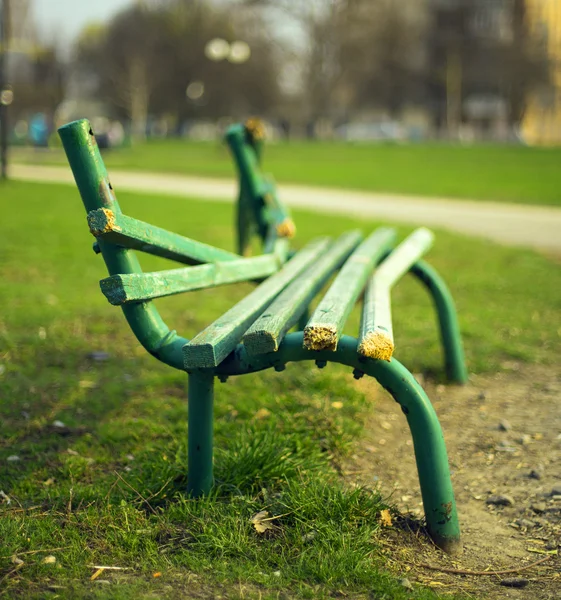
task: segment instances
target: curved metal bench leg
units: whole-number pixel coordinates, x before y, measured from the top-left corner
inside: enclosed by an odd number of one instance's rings
[[[455,305],[451,294],[447,286],[436,270],[424,261],[419,261],[412,266],[411,271],[427,288],[433,299],[439,320],[440,334],[443,347],[445,363],[445,370],[448,380],[461,384],[468,382],[468,376]]]
[[[393,360],[389,362],[379,361],[376,369],[366,367],[365,372],[378,380],[400,405],[407,419],[412,436],[428,532],[436,544],[445,551],[452,554],[458,553],[461,549],[460,532],[456,505],[450,476],[447,453],[441,427],[430,400],[410,372],[399,362]]]
[[[213,485],[213,414],[214,392],[214,372],[201,371],[190,374],[188,380],[188,492],[190,496],[198,497],[209,493]]]

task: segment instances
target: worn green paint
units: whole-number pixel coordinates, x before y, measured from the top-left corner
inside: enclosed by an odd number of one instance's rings
[[[187,490],[189,494],[195,497],[199,497],[210,492],[213,485],[213,426],[214,418],[213,414],[214,394],[214,375],[212,371],[204,371],[190,374],[188,378],[188,459]]]
[[[366,356],[389,361],[394,351],[393,332],[391,313],[391,288],[431,246],[434,238],[432,232],[425,228],[420,228],[413,233],[394,250],[381,264],[370,279],[367,286],[363,308],[359,338],[359,352]]]
[[[257,257],[245,258],[227,262],[220,262],[152,273],[114,275],[100,281],[100,288],[111,304],[120,305],[129,302],[153,299],[185,292],[239,282],[253,280],[268,277],[279,270],[279,259],[274,255],[262,255]]]
[[[198,264],[219,261],[227,261],[239,259],[239,255],[191,239],[127,216],[107,209],[99,209],[88,213],[88,224],[93,235],[100,239],[128,248],[133,249],[188,264]]]
[[[116,214],[121,214],[120,208],[88,121],[84,119],[67,124],[58,130],[83,202],[87,212],[106,207]],[[146,350],[164,363],[179,369],[183,369],[182,347],[189,341],[178,335],[166,325],[153,303],[149,301],[123,305],[122,310],[134,334]],[[100,239],[98,245],[110,275],[138,273],[142,272],[140,265],[134,251],[108,243]]]
[[[277,350],[279,345],[287,331],[297,323],[300,317],[331,275],[342,265],[360,242],[362,237],[360,231],[354,231],[341,236],[333,246],[326,252],[309,268],[292,281],[278,297],[270,304],[262,315],[256,320],[243,337],[243,343],[250,355],[261,354]]]
[[[381,228],[377,230],[358,247],[347,261],[310,318],[304,330],[304,343],[307,348],[315,350],[335,350],[348,317],[365,286],[368,278],[381,257],[388,251],[395,239],[395,230],[388,228]]]
[[[238,258],[225,263],[220,262],[152,273],[141,273],[113,275],[100,281],[101,290],[111,304],[117,305],[159,298],[189,291],[221,286],[227,284],[248,281],[260,281],[278,271],[281,266],[286,262],[289,249],[288,239],[277,239],[274,246],[274,253],[245,258]]]
[[[184,348],[184,364],[186,369],[216,367],[236,346],[243,335],[255,319],[290,282],[315,261],[327,248],[330,242],[325,237],[312,242],[299,252],[277,273],[269,278],[245,298],[233,307],[189,342]]]
[[[256,372],[268,368],[281,368],[290,362],[311,360],[330,361],[346,365],[376,379],[393,397],[400,406],[406,417],[412,436],[428,532],[436,544],[449,553],[456,553],[461,549],[460,532],[456,505],[451,481],[446,449],[441,427],[431,402],[411,373],[394,358],[389,362],[362,357],[358,352],[356,339],[345,335],[341,337],[336,351],[314,351],[306,349],[303,344],[303,332],[286,335],[277,352],[251,357],[242,343],[224,361],[216,371],[220,375],[237,375]]]
[[[260,236],[266,252],[270,252],[276,238],[281,237],[293,229],[292,223],[289,212],[278,197],[275,184],[272,178],[263,174],[261,170],[261,160],[263,144],[261,140],[255,140],[245,126],[237,123],[229,128],[225,137],[227,143],[232,153],[239,177],[239,193],[237,213],[238,233],[238,251],[242,254],[246,254],[250,246],[252,233],[256,233]]]
[[[449,380],[458,384],[465,384],[468,380],[468,375],[459,325],[454,300],[445,282],[435,269],[424,261],[420,260],[411,267],[411,272],[425,285],[432,297],[438,316],[440,335],[444,353],[444,364],[446,375]]]
[[[212,462],[213,448],[213,376],[241,375],[269,368],[283,369],[287,362],[309,360],[338,362],[375,378],[393,395],[407,417],[413,440],[428,531],[437,545],[450,553],[460,548],[460,533],[442,431],[430,402],[409,371],[394,359],[388,362],[363,357],[358,352],[356,339],[342,335],[335,351],[324,350],[312,351],[303,347],[303,333],[287,334],[275,352],[251,357],[243,344],[236,344],[256,316],[292,281],[328,250],[329,242],[319,240],[306,247],[244,300],[201,334],[199,349],[205,358],[205,342],[216,346],[211,353],[213,360],[197,360],[197,347],[167,328],[151,301],[137,301],[121,306],[126,318],[141,344],[158,359],[176,368],[189,370],[189,451],[188,492],[195,497],[209,493],[213,484]],[[88,122],[84,120],[63,126],[59,131],[87,213],[106,208],[120,219],[121,212]],[[411,270],[427,287],[436,305],[445,355],[446,373],[451,380],[461,383],[467,379],[455,308],[448,290],[436,272],[421,260],[411,266]],[[110,275],[125,277],[143,275],[133,250],[100,238],[95,247],[103,256]],[[268,226],[270,246],[279,261],[284,261],[288,253],[288,243],[272,234]],[[254,157],[259,158],[261,146],[253,143]],[[189,271],[205,269],[214,265],[178,270]],[[190,361],[190,349],[196,360]],[[214,368],[199,369],[210,365]]]

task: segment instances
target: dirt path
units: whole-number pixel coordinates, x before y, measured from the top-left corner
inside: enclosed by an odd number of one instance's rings
[[[280,190],[283,199],[291,206],[319,212],[342,214],[394,222],[440,227],[466,234],[482,237],[508,245],[525,246],[556,253],[561,250],[561,208],[432,198],[421,198],[346,190],[290,185],[281,185]],[[224,201],[231,201],[237,196],[236,184],[230,180],[213,179],[139,172],[112,171],[111,176],[112,184],[118,189],[140,192],[154,192]],[[69,168],[44,166],[11,165],[10,176],[16,179],[35,181],[73,183],[72,175]]]
[[[453,560],[434,549],[424,536],[415,533],[415,518],[409,533],[394,527],[387,531],[388,554],[397,568],[408,580],[430,585],[440,592],[464,591],[475,598],[550,600],[561,598],[561,562],[558,555],[561,546],[561,371],[513,364],[510,371],[492,376],[473,376],[470,384],[459,388],[426,383],[425,387],[441,421],[446,439],[462,530],[464,549],[463,556]],[[364,443],[347,466],[347,479],[370,486],[378,486],[403,511],[421,518],[422,506],[409,430],[398,408],[389,396],[363,380],[357,384],[367,395],[376,397],[376,404]],[[470,576],[430,571],[418,565],[425,563],[450,568],[474,570],[496,570],[524,566],[550,555],[550,559],[542,565],[517,573],[500,576]],[[523,578],[529,581],[523,589],[503,587],[500,582],[507,577]]]

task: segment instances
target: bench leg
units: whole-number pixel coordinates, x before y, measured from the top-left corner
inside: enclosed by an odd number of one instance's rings
[[[214,392],[214,373],[198,372],[189,375],[188,386],[188,491],[189,495],[196,497],[209,493],[213,485],[213,414]]]
[[[376,373],[376,378],[400,405],[407,419],[412,435],[421,491],[422,495],[428,532],[436,544],[445,551],[452,554],[458,553],[461,549],[460,532],[456,506],[449,470],[447,453],[441,427],[431,403],[424,391],[409,371],[396,360],[384,364],[382,372]]]
[[[439,322],[440,334],[444,352],[446,377],[452,382],[462,384],[468,382],[468,376],[456,310],[452,296],[447,286],[436,270],[424,261],[419,261],[411,269],[412,273],[426,286],[432,297],[436,308]]]

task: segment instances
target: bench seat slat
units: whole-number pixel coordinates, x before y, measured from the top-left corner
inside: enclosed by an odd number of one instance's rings
[[[206,328],[183,347],[185,369],[202,368],[212,368],[219,364],[233,351],[245,332],[254,320],[287,285],[322,254],[328,247],[330,243],[329,238],[320,238],[308,244],[283,266],[281,270],[270,277],[247,296]]]
[[[425,228],[420,228],[403,241],[379,267],[369,281],[366,290],[359,337],[359,353],[367,357],[389,361],[393,355],[394,347],[391,311],[391,288],[431,246],[434,238],[433,233]]]
[[[88,213],[88,222],[90,230],[95,237],[124,247],[141,251],[187,264],[197,264],[221,261],[237,260],[241,257],[236,254],[171,232],[105,208],[101,208]]]
[[[338,342],[342,334],[345,323],[375,266],[381,258],[391,247],[395,239],[395,230],[388,228],[379,228],[357,248],[349,258],[310,318],[304,330],[304,344],[306,348],[313,350],[336,350]]]
[[[112,305],[119,305],[163,297],[180,293],[268,277],[278,271],[282,263],[276,255],[269,254],[255,257],[243,258],[234,261],[220,262],[151,273],[113,275],[100,281],[101,290]]]
[[[256,355],[276,351],[286,333],[298,320],[305,311],[311,301],[317,294],[331,275],[340,267],[360,242],[362,236],[359,231],[352,231],[341,236],[332,247],[319,258],[315,263],[302,273],[284,290],[254,323],[245,334],[242,341],[250,355]]]

